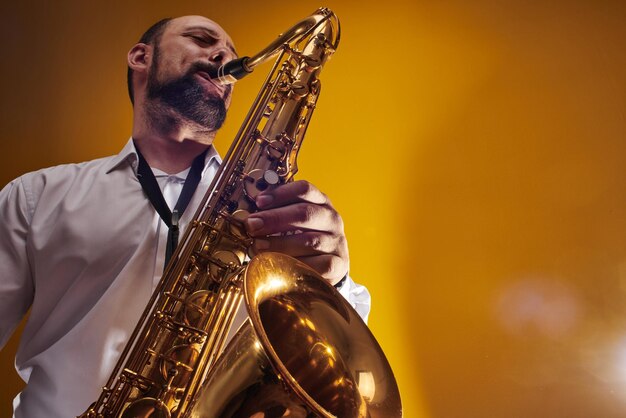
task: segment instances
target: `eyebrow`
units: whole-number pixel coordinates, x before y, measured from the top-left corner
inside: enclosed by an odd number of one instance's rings
[[[196,30],[200,30],[206,32],[211,36],[216,39],[222,39],[222,38],[221,34],[213,29],[203,26],[192,26],[185,29],[184,32],[187,32]],[[239,57],[239,55],[232,44],[233,43],[231,43],[227,41],[226,44],[229,49],[238,57]]]

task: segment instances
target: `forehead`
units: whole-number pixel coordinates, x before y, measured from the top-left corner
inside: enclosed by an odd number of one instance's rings
[[[185,33],[187,31],[197,30],[201,31],[203,30],[209,33],[214,37],[218,39],[225,39],[229,45],[234,46],[231,38],[221,26],[215,22],[203,16],[183,16],[174,19],[167,25],[163,35],[164,37],[168,35]]]

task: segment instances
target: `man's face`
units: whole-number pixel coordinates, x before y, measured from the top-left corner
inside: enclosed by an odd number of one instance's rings
[[[223,124],[230,101],[232,89],[230,85],[222,86],[210,79],[208,72],[237,57],[231,39],[220,26],[208,19],[198,16],[187,16],[172,20],[166,27],[159,43],[154,48],[152,63],[148,74],[147,95],[149,100],[156,101],[177,113],[184,119],[210,131],[216,131]]]

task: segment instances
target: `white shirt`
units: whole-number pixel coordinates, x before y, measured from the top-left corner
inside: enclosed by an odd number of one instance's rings
[[[14,418],[60,417],[67,418],[81,414],[99,395],[162,273],[168,229],[145,196],[137,178],[137,154],[131,139],[118,155],[78,164],[63,165],[25,174],[7,185],[0,193],[0,348],[4,344],[30,306],[31,312],[16,355],[16,369],[28,386],[14,399]],[[212,146],[207,154],[200,184],[180,221],[181,232],[185,229],[217,171],[220,159]],[[366,321],[370,307],[370,296],[365,288],[348,279],[339,290]],[[174,176],[152,169],[169,206],[174,207],[189,169]],[[245,318],[241,311],[238,320]]]

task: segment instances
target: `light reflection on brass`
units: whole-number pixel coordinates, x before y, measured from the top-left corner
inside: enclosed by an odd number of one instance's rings
[[[374,398],[375,394],[376,387],[374,377],[370,371],[359,371],[357,375],[357,382],[359,391],[365,400],[368,401]]]

